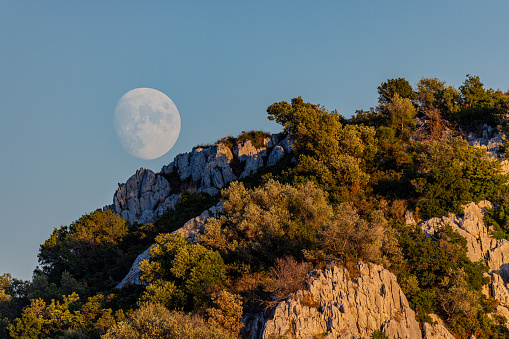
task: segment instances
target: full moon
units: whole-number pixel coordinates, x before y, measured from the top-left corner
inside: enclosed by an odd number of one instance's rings
[[[114,115],[114,126],[118,137],[125,150],[133,156],[143,159],[155,159],[167,153],[173,146],[178,138],[180,132],[181,124],[180,116],[176,106],[170,98],[163,93],[154,89],[148,88],[137,88],[128,92],[121,97],[117,104]]]

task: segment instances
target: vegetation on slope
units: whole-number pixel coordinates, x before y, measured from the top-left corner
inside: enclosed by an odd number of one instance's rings
[[[0,277],[0,336],[16,338],[99,338],[164,337],[181,338],[204,337],[217,338],[238,336],[242,326],[239,321],[243,313],[261,311],[290,296],[303,286],[309,268],[339,263],[351,268],[359,260],[379,263],[394,272],[420,320],[427,320],[430,313],[437,313],[457,337],[497,338],[506,337],[505,318],[490,315],[497,303],[481,294],[487,269],[485,262],[471,262],[467,256],[465,239],[445,226],[428,239],[419,227],[405,225],[403,215],[408,208],[420,219],[462,212],[462,204],[487,198],[496,204],[488,219],[496,228],[497,238],[509,238],[507,188],[507,176],[502,174],[500,165],[483,150],[471,147],[463,140],[467,133],[478,133],[483,123],[506,131],[509,94],[485,88],[478,77],[469,75],[458,90],[435,78],[423,78],[413,88],[404,78],[390,79],[378,86],[379,105],[367,111],[360,110],[348,120],[337,113],[298,98],[272,104],[267,110],[269,119],[278,122],[295,143],[294,151],[273,168],[262,168],[258,173],[230,185],[216,197],[191,193],[181,181],[176,185],[184,194],[175,209],[152,224],[127,226],[124,220],[109,212],[96,211],[83,216],[70,225],[57,228],[41,247],[39,257],[40,267],[30,282],[13,279],[8,273]],[[169,233],[220,200],[224,200],[224,214],[208,219],[205,233],[196,244]],[[153,243],[150,260],[140,265],[145,286],[130,286],[121,290],[113,288],[127,272],[135,257]],[[260,146],[267,135],[262,132],[244,132],[239,137],[222,139],[230,146],[248,139]]]

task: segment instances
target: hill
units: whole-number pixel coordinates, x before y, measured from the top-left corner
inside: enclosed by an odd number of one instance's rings
[[[435,78],[423,78],[413,87],[403,78],[387,80],[378,87],[378,107],[356,112],[350,119],[299,98],[275,103],[267,108],[268,118],[282,125],[282,133],[274,135],[252,131],[193,148],[157,172],[142,167],[116,190],[112,204],[83,216],[70,225],[56,228],[39,250],[39,266],[31,281],[22,281],[5,274],[0,278],[0,334],[7,338],[164,338],[213,337],[382,338],[503,338],[508,337],[509,277],[509,216],[506,132],[508,128],[509,94],[485,88],[478,77],[469,75],[459,90]]]

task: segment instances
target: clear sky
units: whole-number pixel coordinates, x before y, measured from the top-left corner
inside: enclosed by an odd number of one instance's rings
[[[0,0],[0,273],[9,272],[18,278],[29,279],[36,265],[39,246],[48,238],[54,227],[67,225],[84,214],[111,203],[117,184],[126,181],[140,166],[158,171],[178,154],[189,151],[195,145],[215,142],[219,138],[254,129],[279,132],[280,126],[267,120],[266,108],[275,102],[302,96],[305,101],[319,103],[348,117],[357,109],[366,109],[377,104],[377,86],[388,78],[404,77],[413,85],[422,77],[437,77],[456,87],[460,86],[467,74],[478,75],[487,87],[505,90],[509,89],[509,1],[473,1],[297,1],[13,1]],[[117,139],[113,127],[113,113],[117,102],[124,93],[136,87],[149,87],[162,91],[174,101],[180,111],[182,124],[180,136],[172,150],[156,160],[140,160],[126,153]]]

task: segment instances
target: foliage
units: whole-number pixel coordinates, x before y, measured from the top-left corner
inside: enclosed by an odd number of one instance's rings
[[[80,307],[78,294],[74,293],[67,296],[63,296],[63,302],[52,300],[49,305],[41,299],[32,299],[30,305],[25,308],[21,317],[16,319],[8,327],[11,338],[54,338],[73,331],[77,331],[88,336],[97,336],[105,333],[105,330],[115,324],[117,320],[123,320],[123,311],[113,314],[113,310],[104,308],[106,304],[106,298],[102,295],[98,295],[90,298],[85,304]]]
[[[415,125],[415,120],[416,110],[413,104],[410,99],[401,97],[396,93],[386,107],[391,119],[391,127],[399,131],[399,135],[403,138],[408,138],[410,135],[410,131]]]
[[[450,212],[462,214],[462,205],[471,201],[477,202],[481,200],[495,198],[501,187],[507,181],[507,177],[501,174],[500,163],[486,154],[485,150],[468,146],[468,144],[460,138],[435,140],[427,145],[421,145],[420,153],[416,160],[422,174],[412,181],[416,191],[422,195],[417,205],[421,218],[429,218],[433,216],[444,216]]]
[[[452,229],[449,224],[437,229],[428,239],[420,227],[404,225],[398,227],[400,245],[407,263],[399,271],[398,278],[411,307],[416,311],[421,321],[426,321],[427,314],[434,313],[438,314],[450,325],[454,324],[458,330],[466,326],[457,320],[461,318],[476,318],[479,312],[485,312],[484,300],[480,291],[490,280],[483,275],[488,270],[484,262],[473,262],[467,257],[466,240]],[[479,328],[480,324],[473,326]]]
[[[416,94],[407,80],[403,78],[398,78],[396,79],[389,79],[378,87],[378,92],[379,96],[378,100],[381,105],[384,106],[391,103],[396,94],[401,98],[414,100]]]
[[[275,264],[270,270],[271,279],[266,284],[267,290],[273,293],[273,300],[278,301],[285,300],[293,296],[299,290],[306,288],[306,277],[311,268],[310,264],[306,262],[298,262],[292,257],[288,257],[276,259]]]
[[[128,316],[126,320],[121,322],[110,328],[106,334],[100,337],[104,339],[127,339],[136,338],[159,339],[200,339],[204,338],[221,339],[235,338],[235,336],[224,332],[212,325],[207,325],[201,316],[185,314],[180,312],[170,311],[160,304],[143,303],[140,308]]]
[[[509,112],[509,96],[501,92],[490,89],[485,89],[483,84],[478,76],[467,75],[467,78],[459,89],[461,93],[460,108],[462,109],[452,116],[452,120],[470,129],[486,124],[490,126],[493,126],[501,122],[503,116]]]
[[[271,105],[267,110],[270,120],[274,120],[284,126],[285,133],[289,133],[294,143],[295,151],[299,154],[298,163],[292,172],[296,178],[296,182],[304,182],[310,180],[316,181],[320,186],[335,196],[348,195],[351,190],[356,192],[368,183],[369,177],[367,170],[374,158],[377,151],[375,128],[361,125],[346,125],[343,117],[336,112],[329,112],[320,106],[302,102],[302,98],[293,98],[290,105],[284,101]]]
[[[389,339],[389,338],[384,332],[377,330],[376,330],[371,334],[370,338],[373,339]]]
[[[150,250],[151,257],[149,261],[140,262],[141,278],[147,282],[154,282],[153,286],[146,291],[143,298],[148,301],[161,301],[164,297],[168,301],[167,306],[175,308],[196,306],[202,303],[206,297],[226,281],[226,270],[223,260],[218,252],[206,248],[199,244],[194,244],[177,234],[161,234],[156,238],[156,242]],[[178,305],[178,300],[182,300],[182,304]]]
[[[419,107],[422,113],[435,109],[439,111],[441,116],[457,112],[459,110],[460,92],[452,86],[446,86],[445,81],[442,81],[436,78],[422,78],[417,84],[416,96]]]
[[[484,220],[487,225],[491,225],[495,228],[492,233],[492,236],[498,239],[504,239],[509,240],[509,197],[506,192],[507,187],[503,187],[506,189],[501,192],[501,198],[499,199],[499,203],[494,206],[485,210]]]
[[[219,325],[220,327],[233,334],[238,335],[243,325],[240,321],[243,311],[241,298],[239,295],[233,294],[225,290],[223,290],[218,293],[212,293],[212,299],[213,307],[207,309],[208,318],[210,323]]]
[[[241,144],[247,140],[250,140],[252,144],[255,148],[266,147],[265,142],[265,138],[271,138],[271,133],[260,131],[250,130],[252,131],[244,131],[236,137],[230,136],[220,139],[215,143],[222,143],[232,150],[237,144]]]
[[[218,218],[208,218],[204,237],[202,239],[204,245],[220,250],[229,262],[240,261],[256,267],[267,264],[271,265],[276,258],[291,255],[302,257],[301,251],[304,246],[313,242],[318,228],[332,216],[332,209],[326,201],[327,194],[309,182],[295,187],[288,184],[282,184],[271,179],[265,184],[252,190],[246,189],[242,183],[233,183],[226,189],[222,191],[224,201],[224,214]]]
[[[58,282],[64,271],[69,272],[75,279],[86,283],[90,286],[94,286],[97,291],[103,290],[115,284],[123,275],[130,265],[125,259],[127,254],[118,247],[128,231],[125,220],[109,211],[103,211],[99,210],[83,216],[69,226],[63,226],[54,230],[49,239],[40,247],[39,260],[43,270],[51,282]]]
[[[374,212],[370,222],[361,218],[353,206],[348,203],[343,203],[336,208],[333,218],[328,222],[323,225],[319,237],[316,247],[325,253],[331,259],[342,259],[345,261],[354,261],[358,260],[373,261],[379,261],[382,255],[381,251],[383,239],[387,223],[381,211]]]

